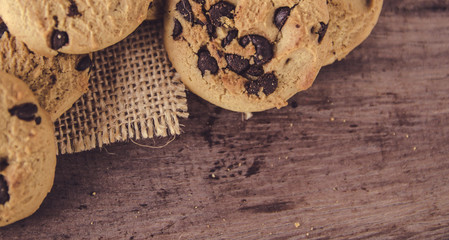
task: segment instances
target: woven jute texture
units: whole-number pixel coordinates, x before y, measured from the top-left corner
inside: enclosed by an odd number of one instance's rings
[[[188,117],[185,87],[170,64],[163,46],[162,33],[162,23],[158,21],[146,21],[130,36],[117,44],[106,49],[95,53],[93,59],[94,65],[92,70],[88,93],[80,99],[63,115],[55,123],[55,132],[59,154],[80,152],[103,146],[114,142],[157,137],[175,136],[181,133],[179,119]]]

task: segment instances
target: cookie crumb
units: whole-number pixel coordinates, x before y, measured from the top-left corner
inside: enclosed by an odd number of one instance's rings
[[[294,225],[296,228],[300,227],[300,223],[299,222],[295,222]]]
[[[335,119],[336,118],[332,117],[330,119],[331,122],[335,121]]]
[[[253,114],[250,112],[246,112],[242,114],[244,114],[244,120],[248,120],[253,117]]]
[[[409,138],[409,135],[407,134],[404,136],[407,138]]]
[[[413,146],[413,151],[416,151],[417,149],[416,145],[414,148]]]
[[[90,196],[91,195],[92,196],[96,196],[96,192],[95,191],[91,192]]]

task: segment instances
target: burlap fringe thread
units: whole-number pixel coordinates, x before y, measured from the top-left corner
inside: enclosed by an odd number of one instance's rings
[[[74,153],[88,150],[108,144],[129,139],[143,139],[147,138],[172,136],[181,134],[179,119],[188,117],[185,87],[170,64],[163,46],[161,22],[150,22],[146,21],[134,33],[120,43],[94,54],[92,73],[90,81],[89,91],[68,111],[55,122],[58,154]]]

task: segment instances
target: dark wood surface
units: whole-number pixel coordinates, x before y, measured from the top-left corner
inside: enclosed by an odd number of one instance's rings
[[[139,146],[131,142],[116,144],[93,151],[59,157],[54,188],[39,210],[30,217],[0,230],[0,239],[449,239],[449,0],[386,0],[382,15],[372,35],[345,60],[324,68],[312,88],[293,97],[288,107],[256,114],[246,122],[241,114],[222,110],[189,93],[190,118],[182,121],[184,133],[164,148],[152,149]],[[137,142],[146,145],[162,145],[170,139],[158,139]]]

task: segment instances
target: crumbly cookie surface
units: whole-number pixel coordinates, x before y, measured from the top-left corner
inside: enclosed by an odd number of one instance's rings
[[[171,61],[185,84],[190,90],[211,103],[230,110],[242,112],[255,112],[285,106],[289,98],[298,92],[311,86],[323,62],[322,56],[330,47],[326,32],[329,17],[326,0],[229,0],[225,1],[215,0],[169,0],[167,4],[167,13],[165,17],[164,41]]]
[[[37,100],[31,91],[24,82],[4,72],[0,72],[0,194],[0,226],[4,226],[29,216],[37,210],[51,188],[53,184],[56,162],[56,147],[54,135],[54,127],[48,115],[38,104]]]
[[[72,106],[74,102],[82,96],[87,91],[92,61],[90,55],[77,55],[59,54],[53,58],[48,58],[29,50],[25,44],[10,34],[6,25],[0,19],[0,71],[4,71],[21,79],[29,86],[36,96],[40,104],[50,115],[53,122],[56,119]]]
[[[328,0],[328,3],[330,18],[328,29],[328,33],[332,43],[325,65],[330,64],[337,60],[341,60],[351,52],[355,48],[363,42],[370,34],[377,22],[383,5],[383,0]]]
[[[22,41],[26,43],[31,50],[47,57],[56,55],[59,52],[75,54],[84,54],[96,51],[107,47],[123,39],[136,29],[141,22],[147,17],[147,10],[152,0],[104,0],[100,1],[82,0],[68,0],[64,1],[44,0],[37,1],[21,0],[4,0],[0,6],[0,16],[8,26],[12,34]]]

